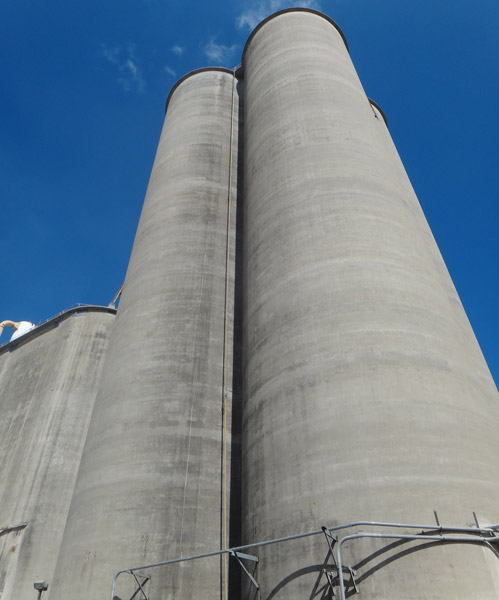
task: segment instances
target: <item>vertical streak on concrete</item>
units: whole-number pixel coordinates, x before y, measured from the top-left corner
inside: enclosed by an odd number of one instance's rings
[[[309,11],[297,10],[272,17],[252,35],[244,53],[245,101],[244,241],[243,528],[245,543],[359,519],[431,523],[435,509],[442,523],[464,526],[473,520],[475,510],[482,524],[496,520],[499,489],[498,393],[429,228],[382,120],[371,109],[338,30],[324,17]],[[386,546],[379,555],[371,554],[381,546],[360,541],[348,548],[346,560],[360,571],[362,598],[495,598],[494,585],[499,576],[499,562],[492,566],[484,560],[484,548],[473,546],[433,546],[420,551],[397,545]],[[261,550],[258,577],[262,587],[261,598],[305,599],[326,584],[321,572],[326,554],[326,542],[316,539]]]
[[[239,80],[237,84],[238,111],[237,148],[238,161],[237,168],[237,204],[233,213],[232,227],[233,239],[233,253],[234,283],[232,299],[232,313],[233,321],[231,329],[233,358],[232,367],[232,411],[230,425],[230,437],[231,441],[230,454],[230,504],[229,527],[229,547],[241,545],[241,430],[242,408],[242,336],[243,302],[242,268],[243,254],[243,150],[244,138],[243,134],[244,126],[243,118],[244,106],[244,82]],[[235,560],[229,561],[230,581],[229,590],[230,598],[238,598],[240,594],[241,570]]]
[[[5,485],[0,486],[0,524],[12,526],[26,524],[26,528],[0,537],[0,596],[2,600],[32,598],[37,594],[33,587],[34,581],[46,581],[51,584],[87,430],[91,415],[114,314],[88,309],[85,314],[65,316],[51,326],[18,340],[13,351],[5,348],[0,355],[0,479]]]
[[[226,275],[227,210],[229,196],[235,208],[237,199],[237,142],[232,160],[234,173],[229,177],[231,127],[237,135],[237,122],[232,123],[233,72],[225,70],[204,70],[186,76],[172,92],[128,269],[114,335],[112,339],[80,469],[50,600],[98,600],[109,594],[113,575],[119,569],[219,548],[222,510],[222,466],[224,303]],[[219,598],[222,578],[220,558],[154,571],[148,589],[154,599],[190,597]],[[228,311],[232,314],[233,296],[234,242],[230,244]],[[232,337],[226,336],[227,382],[232,380]],[[116,591],[119,598],[129,598],[132,592],[123,576]],[[226,323],[230,331],[233,325],[231,315]],[[227,389],[227,404],[230,409],[231,393]],[[229,195],[227,185],[230,178],[233,187]]]

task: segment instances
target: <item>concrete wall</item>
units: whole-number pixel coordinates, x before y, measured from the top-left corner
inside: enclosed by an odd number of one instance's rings
[[[232,343],[235,247],[233,230],[236,217],[238,91],[231,70],[207,70],[191,74],[176,87],[168,102],[167,113],[129,265],[115,329],[82,460],[56,574],[51,600],[101,599],[110,593],[114,573],[119,569],[202,552],[228,544],[232,362]],[[226,577],[219,557],[205,562],[154,571],[147,588],[152,598],[218,598]],[[120,577],[116,596],[128,600],[132,593],[130,578]]]
[[[38,596],[32,584],[38,581],[47,581],[50,587],[90,417],[114,318],[114,310],[88,308],[72,311],[7,345],[0,352],[0,526],[27,526],[0,536],[0,599],[5,600],[33,600]]]
[[[498,521],[499,471],[498,394],[459,299],[380,114],[368,102],[339,31],[325,17],[305,11],[293,11],[273,17],[254,32],[244,51],[245,105],[244,233],[243,542],[251,542],[361,519],[397,522],[434,523],[434,509],[443,524],[464,526],[474,522],[473,510],[482,524]],[[407,546],[360,541],[347,547],[346,563],[358,569],[362,598],[497,598],[499,563],[487,548],[475,546],[439,546],[411,552]],[[327,583],[321,573],[327,548],[323,538],[259,550],[258,576],[262,598],[308,598]]]

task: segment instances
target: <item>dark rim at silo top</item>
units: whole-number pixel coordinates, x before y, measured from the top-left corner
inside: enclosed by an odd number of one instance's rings
[[[327,15],[319,11],[313,9],[296,7],[281,10],[270,15],[257,25],[250,34],[243,49],[241,65],[244,65],[244,58],[247,47],[256,33],[266,24],[270,21],[282,15],[294,12],[304,12],[316,15],[328,21],[339,33],[345,44],[347,51],[349,50],[347,40],[340,27]],[[196,69],[187,73],[176,82],[170,91],[165,106],[165,113],[167,112],[168,106],[172,96],[176,89],[187,79],[197,74],[209,71],[216,71],[225,72],[229,74],[236,75],[236,70],[238,79],[243,78],[243,68],[239,65],[233,69],[222,67],[207,67]]]

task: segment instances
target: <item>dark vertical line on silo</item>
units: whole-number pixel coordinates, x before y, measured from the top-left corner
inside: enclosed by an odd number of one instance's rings
[[[221,453],[220,504],[220,548],[225,548],[229,546],[228,536],[229,522],[229,514],[227,510],[228,496],[227,486],[230,490],[230,481],[227,476],[228,420],[228,401],[232,399],[232,388],[229,397],[227,385],[227,357],[229,353],[232,357],[232,350],[228,352],[229,327],[230,319],[229,310],[230,304],[229,300],[232,276],[231,255],[231,249],[233,201],[232,187],[233,181],[232,173],[234,165],[233,155],[234,151],[234,137],[235,133],[234,118],[238,109],[235,105],[236,79],[233,71],[231,90],[231,102],[229,148],[229,157],[227,187],[227,198],[225,250],[225,275],[224,292],[222,370]],[[220,557],[220,600],[228,600],[229,557],[223,553]],[[237,189],[236,191],[236,203],[237,201]]]
[[[242,345],[243,301],[243,169],[244,93],[244,85],[242,81],[238,81],[237,86],[239,98],[238,113],[238,147],[236,215],[235,230],[235,281],[234,285],[233,354],[232,407],[231,436],[230,509],[229,546],[233,547],[241,544],[241,500],[242,490],[241,467],[242,395]],[[229,561],[229,598],[240,599],[241,573],[240,568],[236,561]]]

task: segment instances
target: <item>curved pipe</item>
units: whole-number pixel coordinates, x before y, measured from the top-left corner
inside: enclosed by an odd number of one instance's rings
[[[20,325],[20,323],[9,320],[5,320],[1,322],[0,323],[0,336],[2,333],[4,328],[7,327],[11,327],[14,333],[15,332],[17,331]]]
[[[31,330],[36,326],[29,321],[14,322],[14,321],[7,320],[0,323],[0,336],[5,326],[12,327],[13,333],[10,342],[25,334]]]

